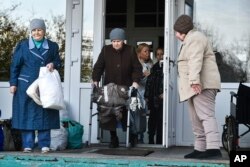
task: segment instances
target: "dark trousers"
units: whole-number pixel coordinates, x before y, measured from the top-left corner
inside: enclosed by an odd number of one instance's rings
[[[154,107],[152,104],[150,107],[150,113],[148,123],[148,128],[149,140],[152,140],[156,134],[156,144],[162,144],[162,138],[163,116],[163,104],[162,104],[158,106],[160,107]]]

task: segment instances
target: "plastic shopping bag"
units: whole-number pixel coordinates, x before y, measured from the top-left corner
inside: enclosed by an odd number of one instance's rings
[[[83,144],[82,143],[82,137],[84,132],[83,128],[83,124],[82,126],[79,122],[72,120],[63,120],[62,122],[64,127],[67,129],[68,133],[68,141],[67,148],[70,149],[77,149],[82,148]]]
[[[31,97],[38,105],[42,105],[42,104],[40,100],[38,85],[39,79],[36,80],[30,85],[26,91],[26,92],[30,98]]]
[[[50,148],[55,151],[56,150],[62,150],[66,149],[68,141],[68,133],[67,129],[63,127],[62,122],[60,128],[61,129],[52,129],[51,132],[51,139]]]
[[[47,67],[41,67],[40,69],[38,85],[39,85],[40,100],[41,100],[43,108],[49,108],[59,110],[65,109],[64,99],[63,95],[63,91],[61,82],[60,77],[58,71],[54,69],[52,72],[47,69]]]

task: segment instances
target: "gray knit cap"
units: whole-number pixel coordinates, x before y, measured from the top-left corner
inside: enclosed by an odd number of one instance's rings
[[[115,29],[111,29],[113,30],[111,31],[109,36],[110,36],[111,41],[114,40],[125,40],[125,31],[123,29],[119,28],[113,28]]]
[[[182,15],[180,16],[179,16],[174,25],[174,30],[180,33],[186,34],[191,30],[192,30],[194,26],[193,27],[193,22],[191,17],[187,15]]]
[[[32,21],[31,19],[30,26],[30,31],[31,31],[35,29],[43,29],[44,31],[45,32],[46,32],[46,28],[45,23],[43,19],[33,19]]]

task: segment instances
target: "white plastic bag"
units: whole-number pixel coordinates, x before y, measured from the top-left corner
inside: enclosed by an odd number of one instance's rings
[[[28,88],[26,91],[26,92],[30,98],[31,97],[38,105],[42,105],[42,104],[40,100],[38,85],[39,79],[36,79]]]
[[[66,128],[64,128],[61,124],[60,129],[52,129],[51,132],[51,137],[50,148],[55,151],[56,150],[62,150],[66,149],[68,141],[68,132]]]
[[[48,67],[41,67],[40,69],[38,85],[39,85],[40,100],[41,100],[43,108],[49,108],[59,110],[65,109],[64,99],[63,95],[63,91],[61,82],[60,77],[58,71],[54,69],[51,73],[47,68]]]

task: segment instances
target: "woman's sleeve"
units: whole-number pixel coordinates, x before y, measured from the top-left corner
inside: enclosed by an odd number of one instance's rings
[[[154,70],[153,69],[155,68],[151,68],[151,70],[150,74],[147,79],[146,81],[145,90],[144,96],[145,98],[149,98],[150,94],[150,91],[153,91],[151,89],[151,85],[153,81],[154,83]]]
[[[17,82],[21,67],[23,63],[22,51],[22,47],[21,43],[22,42],[18,43],[14,51],[12,58],[12,60],[10,68],[10,86],[17,86]]]
[[[92,80],[95,81],[99,82],[104,71],[105,65],[105,60],[104,55],[105,45],[102,49],[101,53],[100,53],[96,62],[94,65],[92,73]]]
[[[140,82],[143,78],[142,66],[138,59],[138,58],[134,49],[135,48],[131,48],[133,49],[132,54],[132,62],[133,66],[132,77],[133,82],[135,82],[140,83]]]

